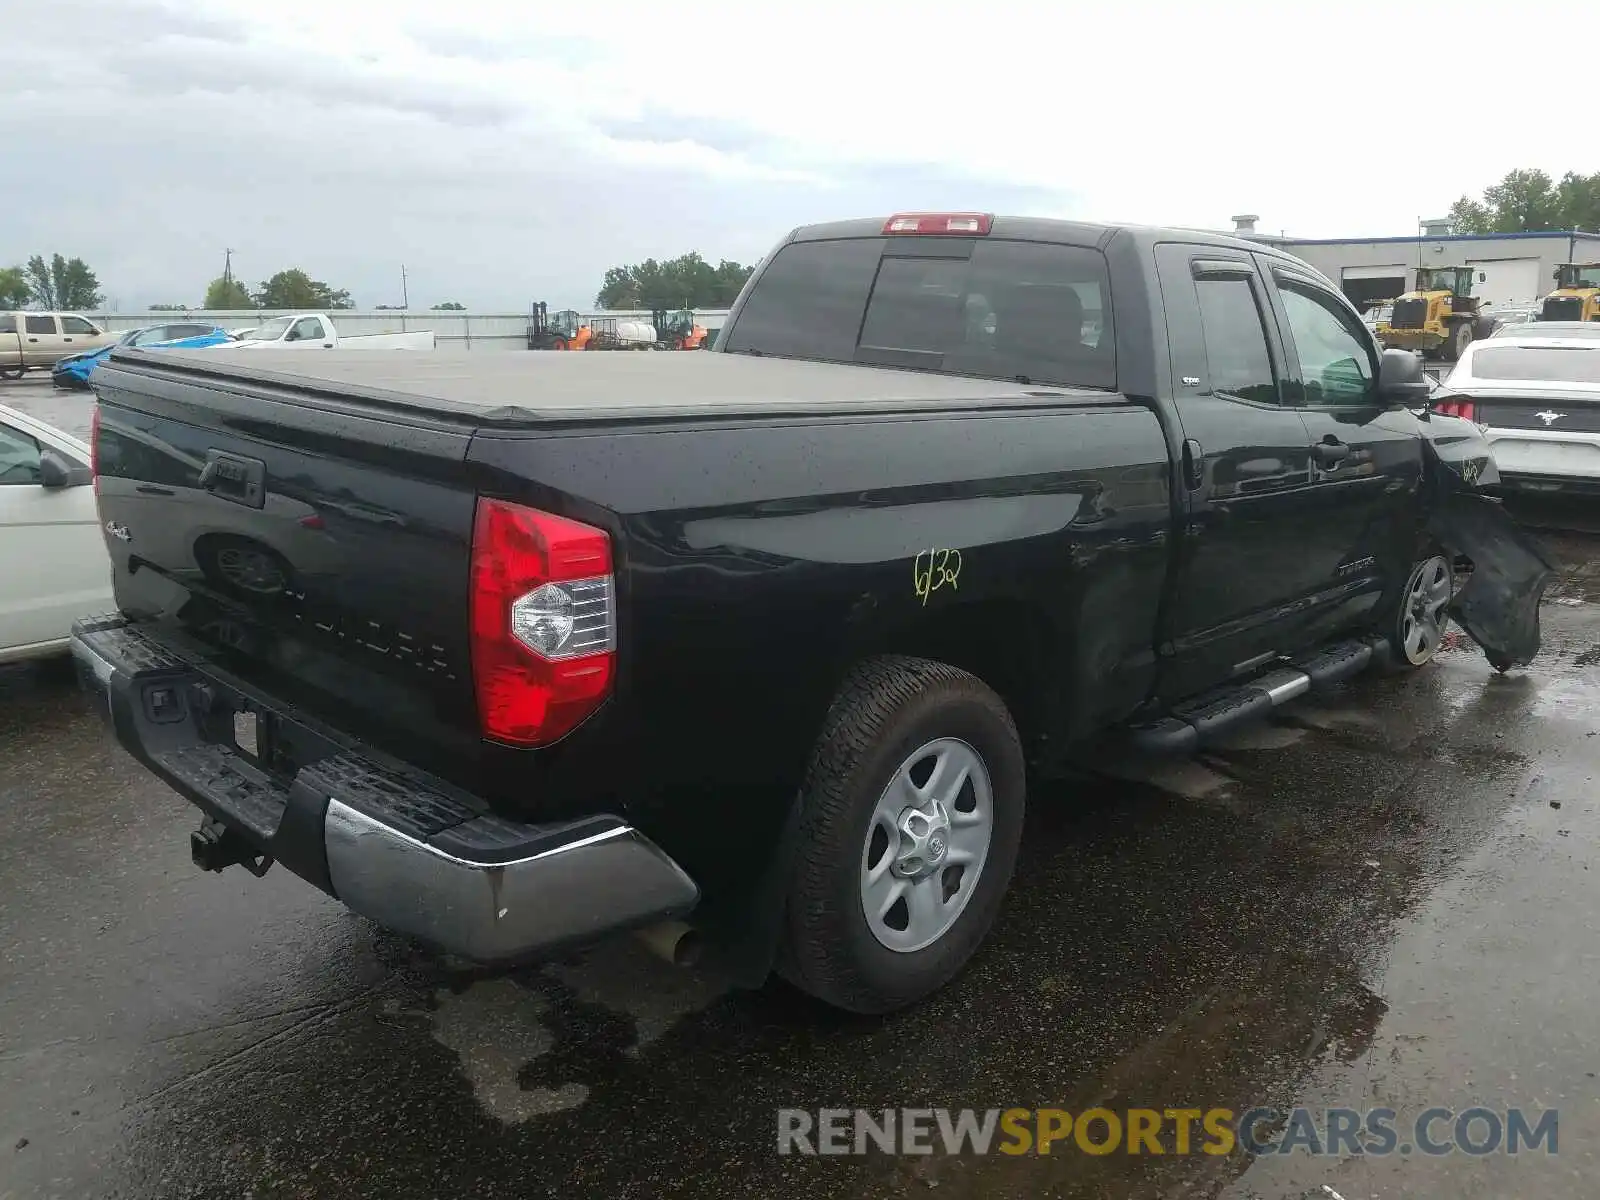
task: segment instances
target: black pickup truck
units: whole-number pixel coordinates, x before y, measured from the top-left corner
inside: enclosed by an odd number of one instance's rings
[[[1505,667],[1534,654],[1546,561],[1478,487],[1495,482],[1494,462],[1475,425],[1432,412],[1417,358],[1380,350],[1347,300],[1304,263],[1260,244],[1207,234],[965,214],[913,214],[796,229],[762,262],[708,354],[644,355],[117,350],[96,375],[95,478],[120,612],[78,625],[73,648],[123,747],[203,811],[191,852],[202,868],[280,864],[383,925],[475,962],[516,962],[629,928],[683,951],[693,938],[741,982],[779,972],[826,1001],[859,1012],[892,1010],[942,986],[974,952],[999,910],[1017,855],[1027,788],[1109,743],[1178,752],[1315,687],[1382,663],[1399,670],[1427,663],[1451,614]]]

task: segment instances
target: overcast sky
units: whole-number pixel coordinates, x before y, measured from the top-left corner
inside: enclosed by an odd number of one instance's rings
[[[533,299],[588,306],[607,266],[690,251],[753,262],[795,223],[923,207],[1224,227],[1235,212],[1260,213],[1262,228],[1305,236],[1400,235],[1516,166],[1600,170],[1578,92],[1555,105],[1551,89],[1591,86],[1557,67],[1566,50],[1552,31],[1596,22],[1585,7],[1454,0],[1429,12],[1391,3],[1050,3],[818,2],[792,6],[683,0],[552,5],[471,0],[249,0],[54,0],[3,4],[0,92],[0,266],[42,251],[85,257],[119,308],[198,300],[232,246],[236,272],[252,284],[288,265],[351,291],[360,307],[399,302],[403,262],[414,308],[445,300],[522,312]]]

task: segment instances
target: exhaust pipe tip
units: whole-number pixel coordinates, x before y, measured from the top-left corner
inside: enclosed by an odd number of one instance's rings
[[[703,940],[698,932],[684,922],[673,920],[650,925],[637,931],[637,937],[655,955],[673,966],[687,968],[696,966],[702,957]]]

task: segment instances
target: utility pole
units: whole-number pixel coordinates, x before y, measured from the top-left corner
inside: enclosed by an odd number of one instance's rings
[[[402,309],[408,308],[407,274],[405,266],[402,262],[401,266],[402,284]]]
[[[231,256],[234,251],[232,248],[225,248],[225,264],[223,276],[224,283],[231,283],[233,279],[231,268]]]

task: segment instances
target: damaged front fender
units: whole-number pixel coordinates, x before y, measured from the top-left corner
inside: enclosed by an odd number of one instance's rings
[[[1473,566],[1469,579],[1452,600],[1449,613],[1484,650],[1492,666],[1501,671],[1531,662],[1540,648],[1540,603],[1556,567],[1547,550],[1508,514],[1499,500],[1482,490],[1500,482],[1489,445],[1476,425],[1467,420],[1431,413],[1422,417],[1426,527],[1430,536],[1450,554],[1468,559]]]

